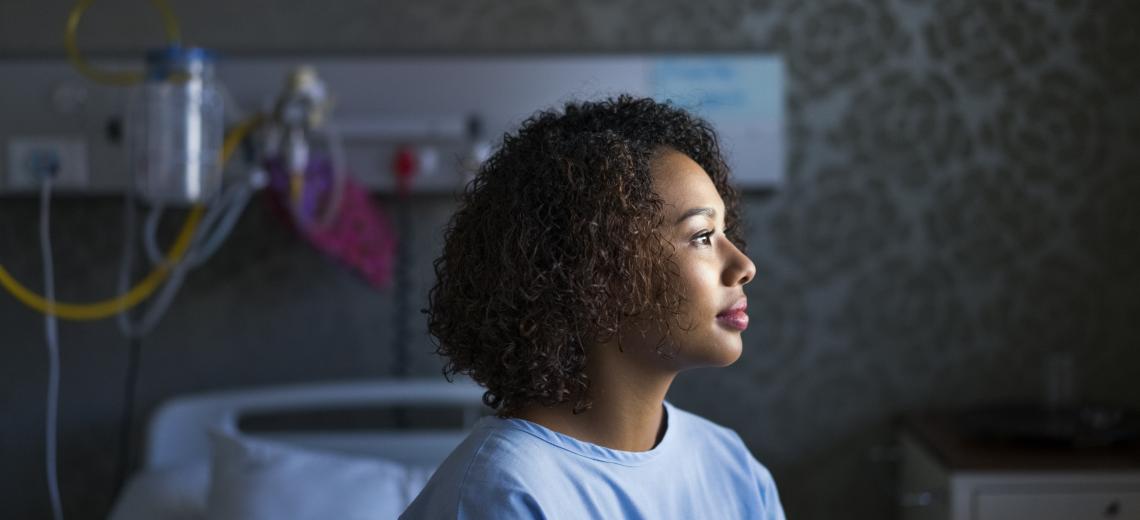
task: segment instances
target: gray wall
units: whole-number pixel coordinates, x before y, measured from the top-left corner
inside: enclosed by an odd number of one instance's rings
[[[1051,351],[1069,351],[1075,358],[1079,396],[1084,400],[1140,407],[1140,386],[1134,377],[1140,352],[1140,89],[1140,8],[1134,2],[868,0],[665,2],[512,2],[435,0],[401,4],[204,1],[177,5],[188,41],[234,53],[767,50],[783,54],[789,69],[788,184],[773,194],[746,198],[757,280],[748,288],[754,319],[742,360],[728,369],[685,374],[669,396],[674,402],[736,429],[776,475],[790,518],[890,518],[890,467],[870,460],[867,450],[890,440],[891,417],[908,410],[1039,399],[1042,357]],[[138,407],[141,414],[173,394],[202,389],[332,378],[382,376],[393,373],[393,292],[370,290],[291,236],[261,202],[255,202],[218,256],[191,277],[167,319],[144,345]],[[62,480],[70,518],[99,518],[110,506],[126,348],[110,321],[63,326]],[[42,321],[7,297],[0,297],[0,412],[4,417],[0,435],[0,508],[12,518],[42,517],[47,511],[42,465],[42,407],[46,373]],[[117,199],[59,201],[56,229],[61,297],[84,299],[111,291],[120,237]],[[22,2],[0,1],[0,52],[56,56],[68,2]],[[131,52],[163,38],[143,2],[96,2],[80,38],[92,52]],[[0,199],[0,261],[22,279],[38,280],[34,200]],[[414,200],[411,273],[412,309],[418,309],[431,279],[429,265],[452,203],[443,197]],[[439,367],[421,333],[412,344],[412,374],[433,375]],[[411,312],[415,332],[424,330],[418,314]]]

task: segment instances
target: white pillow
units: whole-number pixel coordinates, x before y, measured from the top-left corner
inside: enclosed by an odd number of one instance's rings
[[[141,472],[133,476],[117,500],[114,508],[109,516],[109,520],[199,520],[204,518],[209,482],[210,469],[207,460],[179,467]]]
[[[359,458],[347,455],[314,451],[286,444],[216,431],[212,433],[213,451],[212,476],[207,504],[207,518],[219,520],[319,520],[338,519],[351,520],[396,519],[424,486],[432,471],[419,468],[409,468],[399,463],[377,458]]]

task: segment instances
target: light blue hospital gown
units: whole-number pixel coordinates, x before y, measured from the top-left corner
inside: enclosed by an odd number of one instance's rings
[[[659,445],[647,452],[623,452],[576,440],[526,420],[483,417],[473,431],[444,462],[400,518],[405,519],[505,519],[524,518],[571,519],[737,519],[784,520],[784,515],[771,473],[752,456],[736,432],[665,403],[667,429]]]

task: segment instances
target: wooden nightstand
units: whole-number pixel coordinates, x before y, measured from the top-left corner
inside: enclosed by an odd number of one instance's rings
[[[1074,448],[1001,442],[981,442],[962,435],[949,414],[925,414],[905,417],[899,436],[901,450],[900,487],[902,520],[1076,520],[1122,519],[1140,520],[1140,446],[1135,443],[1122,447]]]

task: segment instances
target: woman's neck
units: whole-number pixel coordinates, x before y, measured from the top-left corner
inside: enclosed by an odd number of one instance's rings
[[[582,441],[621,451],[649,451],[660,441],[665,431],[663,401],[676,373],[637,362],[636,357],[613,349],[600,348],[594,350],[586,369],[590,382],[590,393],[593,403],[589,410],[575,415],[572,411],[574,403],[563,403],[554,407],[532,406],[523,409],[513,415]]]

